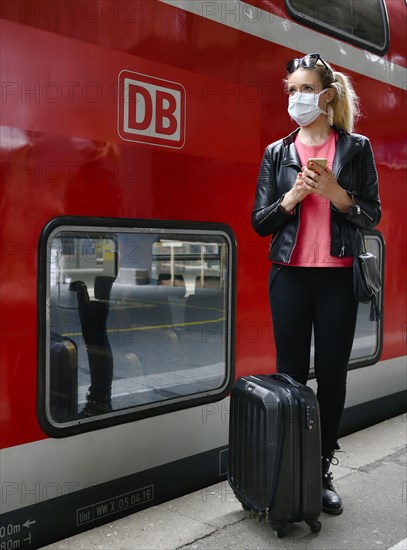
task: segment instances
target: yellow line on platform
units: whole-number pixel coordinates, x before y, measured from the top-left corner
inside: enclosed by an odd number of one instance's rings
[[[187,322],[181,323],[160,325],[148,326],[129,327],[125,328],[109,329],[108,328],[107,333],[127,332],[160,329],[166,328],[183,327],[205,324],[217,323],[225,321],[225,316],[217,319],[197,321],[193,322]],[[82,336],[82,332],[77,332],[73,333],[63,333],[62,336],[67,337]]]

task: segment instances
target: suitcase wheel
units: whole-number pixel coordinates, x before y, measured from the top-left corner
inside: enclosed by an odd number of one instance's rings
[[[251,508],[238,497],[237,497],[241,505],[244,510],[249,512],[249,511],[253,510]]]
[[[288,532],[288,527],[285,525],[280,525],[282,526],[274,527],[273,528],[274,536],[275,534],[278,538],[282,538],[286,536]]]
[[[321,529],[321,523],[317,520],[313,521],[307,521],[306,523],[309,525],[312,532],[315,533],[319,532]]]

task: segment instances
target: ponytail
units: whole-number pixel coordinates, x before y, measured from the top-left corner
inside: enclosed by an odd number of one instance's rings
[[[329,103],[327,108],[329,124],[348,133],[352,132],[359,117],[359,99],[348,76],[331,68],[328,63],[324,62],[324,64],[318,62],[315,66],[308,70],[316,71],[319,75],[323,89],[331,88],[335,90],[335,95],[332,101]]]
[[[352,132],[356,122],[359,117],[359,100],[348,76],[338,71],[333,71],[333,80],[329,86],[335,90],[335,96],[328,106],[330,106],[329,111],[332,118],[332,125],[347,132]]]

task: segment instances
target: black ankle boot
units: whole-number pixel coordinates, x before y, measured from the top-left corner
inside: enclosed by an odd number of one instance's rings
[[[322,457],[322,511],[331,514],[338,515],[342,513],[343,511],[342,499],[335,490],[332,482],[333,478],[332,474],[329,470],[333,457],[333,453]]]
[[[112,412],[112,405],[111,398],[107,398],[99,400],[92,399],[91,392],[90,390],[86,395],[86,400],[85,405],[81,412],[79,413],[78,418],[85,418],[93,416],[96,416]]]

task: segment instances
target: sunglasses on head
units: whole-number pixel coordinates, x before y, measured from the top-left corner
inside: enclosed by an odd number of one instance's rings
[[[301,58],[296,58],[292,60],[287,63],[286,68],[287,73],[291,74],[301,66],[309,69],[314,67],[319,60],[323,64],[328,71],[332,70],[324,61],[318,53],[311,53]]]

